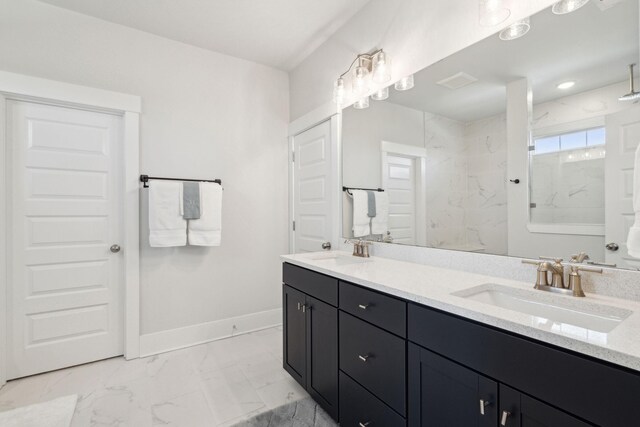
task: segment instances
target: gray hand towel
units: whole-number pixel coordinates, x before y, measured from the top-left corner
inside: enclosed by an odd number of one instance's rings
[[[372,218],[376,216],[377,212],[376,211],[376,205],[375,192],[373,191],[367,191],[368,201],[368,217]]]
[[[183,182],[183,218],[186,220],[199,219],[201,215],[200,198],[200,183],[196,182]]]

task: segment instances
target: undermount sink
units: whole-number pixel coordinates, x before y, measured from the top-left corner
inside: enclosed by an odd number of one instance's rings
[[[594,303],[582,298],[573,300],[555,295],[533,290],[516,289],[501,285],[489,283],[462,291],[455,292],[451,294],[464,298],[534,316],[540,325],[547,325],[551,329],[563,329],[562,325],[566,325],[602,333],[609,333],[632,313],[630,310]]]
[[[353,256],[338,253],[334,253],[328,252],[328,253],[315,256],[309,259],[319,262],[338,266],[345,265],[363,263],[370,261],[368,258],[361,258]]]

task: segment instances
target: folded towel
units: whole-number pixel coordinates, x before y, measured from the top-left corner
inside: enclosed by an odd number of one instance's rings
[[[200,182],[182,182],[181,213],[185,220],[198,219],[200,218]]]
[[[216,183],[201,183],[200,186],[201,203],[200,218],[189,221],[188,240],[190,245],[205,246],[220,246],[221,240],[222,186]]]
[[[367,191],[368,205],[368,217],[372,218],[376,216],[376,209],[375,192],[373,191]]]
[[[633,184],[633,209],[635,212],[635,220],[633,225],[630,229],[627,239],[627,250],[629,255],[635,258],[640,258],[640,147],[639,145],[635,152]]]
[[[358,190],[351,190],[353,195],[353,229],[354,237],[361,237],[370,235],[370,219],[368,215],[368,197],[366,191]]]
[[[186,243],[186,235],[187,223],[180,214],[181,198],[180,200],[181,184],[178,182],[164,181],[154,181],[149,188],[149,242],[151,247],[161,247],[184,246]]]
[[[376,208],[376,215],[371,221],[371,234],[377,235],[379,234],[386,235],[388,228],[389,204],[388,200],[388,196],[386,192],[375,192]]]

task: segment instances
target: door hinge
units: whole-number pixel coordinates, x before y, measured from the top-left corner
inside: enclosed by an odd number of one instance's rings
[[[530,208],[535,208],[537,207],[536,203],[530,203]]]
[[[293,232],[294,231],[296,230],[296,225],[294,220],[292,223]]]
[[[535,146],[535,142],[534,144],[529,146],[528,149],[528,151],[535,151],[536,147]]]
[[[292,152],[292,162],[295,162],[295,152]]]

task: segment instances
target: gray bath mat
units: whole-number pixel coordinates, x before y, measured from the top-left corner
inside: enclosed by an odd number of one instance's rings
[[[264,413],[259,414],[252,418],[234,425],[233,427],[337,427],[337,425],[325,411],[320,408],[311,398],[307,398],[284,405]]]

